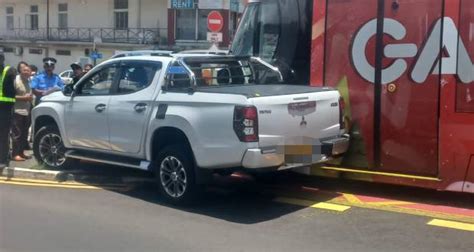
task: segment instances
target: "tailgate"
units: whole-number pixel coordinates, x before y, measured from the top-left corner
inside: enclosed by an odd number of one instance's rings
[[[334,137],[340,134],[339,117],[339,92],[331,90],[330,91],[274,96],[261,97],[248,99],[257,109],[258,113],[259,131],[259,148],[303,145],[319,145],[319,139]]]

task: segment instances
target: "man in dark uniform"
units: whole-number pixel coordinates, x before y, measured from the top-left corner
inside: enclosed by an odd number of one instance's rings
[[[14,83],[16,76],[16,71],[14,68],[4,65],[5,58],[4,57],[3,52],[0,52],[0,169],[4,169],[8,165],[9,161],[9,136],[12,123],[13,115],[13,110],[15,102],[15,87]]]
[[[62,90],[64,86],[62,79],[58,75],[54,73],[55,65],[58,61],[56,59],[49,57],[43,58],[44,68],[44,72],[39,73],[33,78],[31,82],[31,86],[33,93],[36,97],[36,106],[42,97],[56,91]]]
[[[85,74],[85,72],[83,72],[83,70],[80,64],[76,62],[76,63],[71,64],[70,66],[73,71],[73,75],[71,85],[75,85]]]

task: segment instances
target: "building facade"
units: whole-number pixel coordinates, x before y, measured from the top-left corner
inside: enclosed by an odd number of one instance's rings
[[[208,28],[208,17],[211,12],[217,12],[222,18],[222,30],[213,33],[219,37],[218,43],[220,47],[228,47],[231,42],[236,31],[239,20],[244,7],[243,1],[238,0],[170,0],[168,7],[168,36],[169,44],[184,47],[191,47],[194,45],[208,46],[209,34],[211,32]]]
[[[167,19],[168,0],[13,0],[0,0],[0,45],[5,53],[7,63],[16,64],[20,59],[39,66],[43,65],[41,59],[47,56],[58,58],[57,72],[68,69],[71,62],[92,63],[97,63],[110,57],[117,51],[168,47],[167,30]]]
[[[236,29],[240,14],[243,10],[242,1],[238,0],[0,0],[0,47],[5,53],[7,64],[15,64],[22,60],[41,67],[43,57],[54,57],[58,59],[57,71],[66,70],[71,62],[92,63],[98,63],[112,56],[118,51],[148,49],[156,49],[177,50],[201,48],[209,48],[211,43],[207,41],[207,16],[213,10],[219,12],[223,18],[223,27],[220,33],[222,40],[218,45],[227,48]]]

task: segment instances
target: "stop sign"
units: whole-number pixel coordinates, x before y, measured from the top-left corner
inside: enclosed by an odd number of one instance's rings
[[[223,17],[220,12],[216,11],[211,11],[213,12],[210,12],[207,19],[208,23],[208,29],[212,32],[219,32],[223,29],[224,21]]]

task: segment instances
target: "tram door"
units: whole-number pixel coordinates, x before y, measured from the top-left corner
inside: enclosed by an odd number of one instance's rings
[[[436,23],[441,18],[443,0],[347,0],[343,1],[329,0],[327,4],[324,84],[328,86],[337,87],[346,100],[346,115],[350,120],[350,126],[352,136],[350,149],[340,165],[345,167],[428,176],[436,176],[438,169],[438,102],[440,83],[440,74],[439,57],[441,50],[441,32],[435,29]],[[429,54],[421,65],[416,65],[417,61],[422,53]],[[429,36],[436,39],[428,41]],[[434,58],[428,59],[435,52]],[[351,14],[347,15],[349,9]]]

